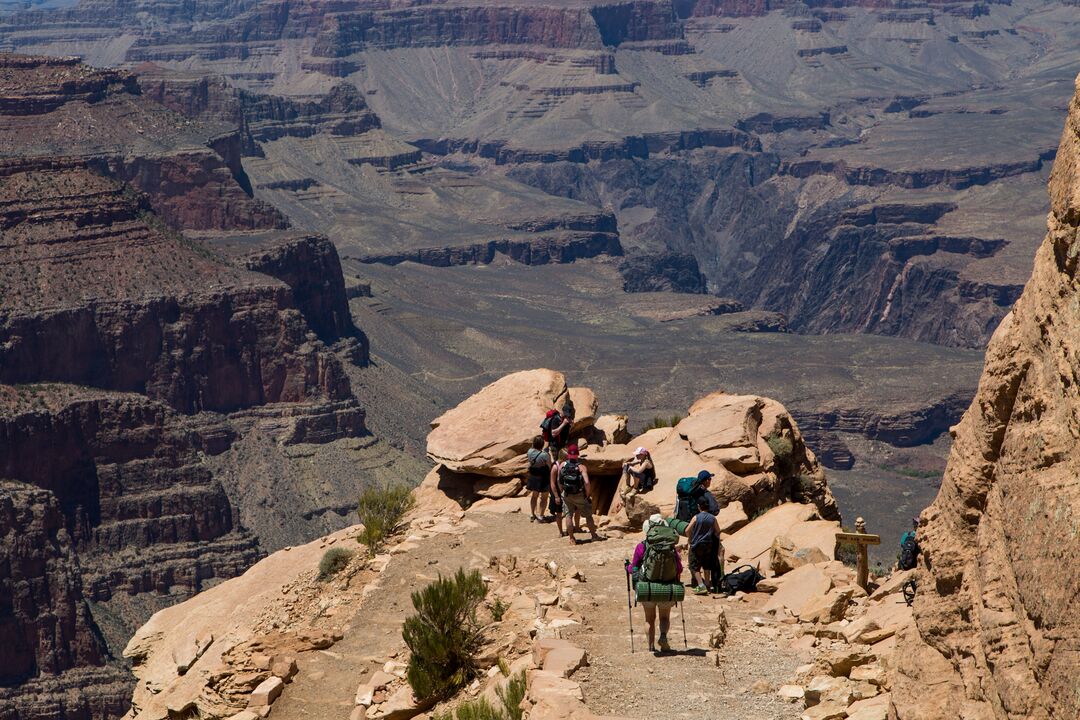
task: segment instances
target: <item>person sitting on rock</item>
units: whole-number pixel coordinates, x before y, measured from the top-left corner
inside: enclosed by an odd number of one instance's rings
[[[544,442],[543,437],[538,435],[534,439],[531,447],[527,453],[528,470],[527,475],[527,489],[530,494],[530,522],[546,521],[543,515],[548,496],[551,461],[549,454],[544,450]]]
[[[721,530],[716,515],[710,512],[710,506],[706,496],[699,496],[698,501],[698,514],[693,517],[686,529],[690,550],[689,554],[691,577],[691,583],[694,587],[694,593],[700,595],[707,594],[708,588],[718,582],[719,557],[722,552],[722,546],[720,538]]]
[[[643,609],[648,629],[647,634],[650,651],[655,651],[656,620],[659,614],[659,648],[663,653],[671,650],[667,637],[670,626],[670,614],[675,602],[671,600],[658,601],[639,598],[637,602]],[[648,547],[648,539],[650,531],[653,527],[666,526],[664,519],[658,513],[645,521],[643,528],[646,539],[637,545],[631,560],[626,569],[635,583],[641,578]],[[678,584],[683,568],[676,544],[669,539],[670,551],[674,556],[675,575],[669,580]],[[673,536],[677,541],[677,533]]]
[[[638,447],[634,452],[634,458],[624,463],[622,467],[622,476],[619,484],[626,486],[621,495],[624,500],[628,497],[651,490],[656,482],[655,468],[649,452],[645,447]]]
[[[584,516],[586,524],[593,540],[602,540],[596,530],[596,526],[592,516],[591,489],[587,468],[581,463],[577,445],[572,443],[567,449],[567,457],[565,461],[554,463],[551,472],[551,487],[558,492],[562,500],[564,518],[569,521],[567,532],[573,545],[579,544],[574,534],[579,528],[580,516]]]

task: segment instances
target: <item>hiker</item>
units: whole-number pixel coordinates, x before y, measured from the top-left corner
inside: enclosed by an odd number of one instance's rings
[[[683,566],[677,550],[678,533],[667,525],[659,514],[655,514],[644,523],[645,538],[635,549],[631,562],[626,567],[635,583],[666,584],[679,584]],[[639,596],[637,600],[643,609],[648,629],[649,650],[655,652],[656,620],[659,614],[659,648],[663,653],[671,650],[667,637],[670,626],[670,612],[676,601],[644,599]]]
[[[913,517],[913,529],[905,533],[902,537],[900,543],[900,549],[898,557],[898,566],[900,570],[913,570],[917,565],[917,559],[920,552],[920,548],[915,535],[920,523],[920,517]]]
[[[568,442],[573,419],[565,416],[555,409],[547,411],[544,421],[541,424],[542,435],[548,444],[548,452],[552,462],[558,461],[562,450]],[[573,406],[569,404],[569,408],[573,411]]]
[[[621,493],[622,499],[641,493],[649,492],[656,483],[655,468],[649,452],[645,447],[638,447],[634,452],[633,459],[623,463],[620,484],[626,487]]]
[[[722,569],[722,545],[720,537],[721,531],[716,515],[709,511],[709,502],[705,496],[698,496],[698,514],[693,517],[686,529],[686,535],[689,539],[689,562],[691,574],[691,583],[694,593],[700,595],[708,594],[710,588],[717,593],[720,578],[723,574]]]
[[[544,449],[544,441],[542,436],[538,435],[533,440],[532,446],[527,453],[528,468],[526,485],[530,495],[531,522],[544,522],[548,520],[543,514],[548,495],[551,460],[549,455]]]
[[[676,516],[679,521],[689,522],[697,511],[699,498],[705,498],[709,504],[708,511],[715,516],[719,513],[719,505],[715,497],[710,490],[713,474],[706,470],[701,470],[696,477],[687,477],[679,480],[676,487],[677,495]]]
[[[587,469],[581,464],[577,444],[572,444],[567,449],[567,457],[565,461],[557,462],[551,468],[551,487],[559,493],[562,500],[563,517],[569,519],[567,530],[571,543],[577,546],[578,542],[574,534],[579,528],[580,522],[579,517],[583,515],[592,539],[596,541],[603,539],[598,535],[592,513],[592,507],[590,498],[591,486]],[[562,529],[560,524],[560,534]]]

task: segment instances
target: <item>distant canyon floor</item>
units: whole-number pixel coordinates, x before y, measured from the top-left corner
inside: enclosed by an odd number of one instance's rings
[[[347,279],[371,283],[372,296],[353,299],[350,307],[357,325],[367,332],[373,348],[373,368],[363,374],[358,392],[368,410],[372,431],[409,451],[421,453],[431,418],[508,372],[549,366],[565,372],[570,383],[592,387],[600,399],[602,413],[626,413],[635,432],[654,418],[683,414],[697,396],[716,389],[773,396],[790,408],[819,455],[842,458],[850,452],[849,469],[830,469],[829,477],[848,524],[860,515],[887,540],[875,558],[889,565],[897,536],[934,497],[948,451],[948,429],[971,399],[982,364],[982,353],[872,335],[804,335],[760,330],[775,327],[776,316],[756,311],[694,316],[692,312],[709,312],[717,298],[671,293],[623,293],[612,260],[598,259],[562,265],[526,266],[500,259],[491,264],[440,268],[404,263],[394,266],[345,264]]]

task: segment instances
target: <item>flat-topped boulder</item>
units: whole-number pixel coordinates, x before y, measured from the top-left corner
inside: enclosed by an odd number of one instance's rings
[[[525,453],[540,430],[539,426],[547,411],[561,407],[567,396],[568,390],[564,376],[557,371],[539,369],[510,374],[490,384],[432,422],[432,430],[427,439],[427,455],[452,472],[497,477],[512,477],[525,471]],[[578,395],[583,407],[578,410],[579,417],[586,415],[595,417],[595,396],[590,404],[583,395]]]

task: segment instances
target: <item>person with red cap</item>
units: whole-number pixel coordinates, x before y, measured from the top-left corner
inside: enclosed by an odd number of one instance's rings
[[[601,540],[592,516],[591,487],[587,469],[581,462],[577,444],[571,444],[567,449],[566,460],[553,464],[551,475],[551,490],[562,498],[562,512],[569,521],[567,532],[573,545],[579,544],[574,534],[579,525],[579,516],[584,516],[586,524],[593,540]]]

